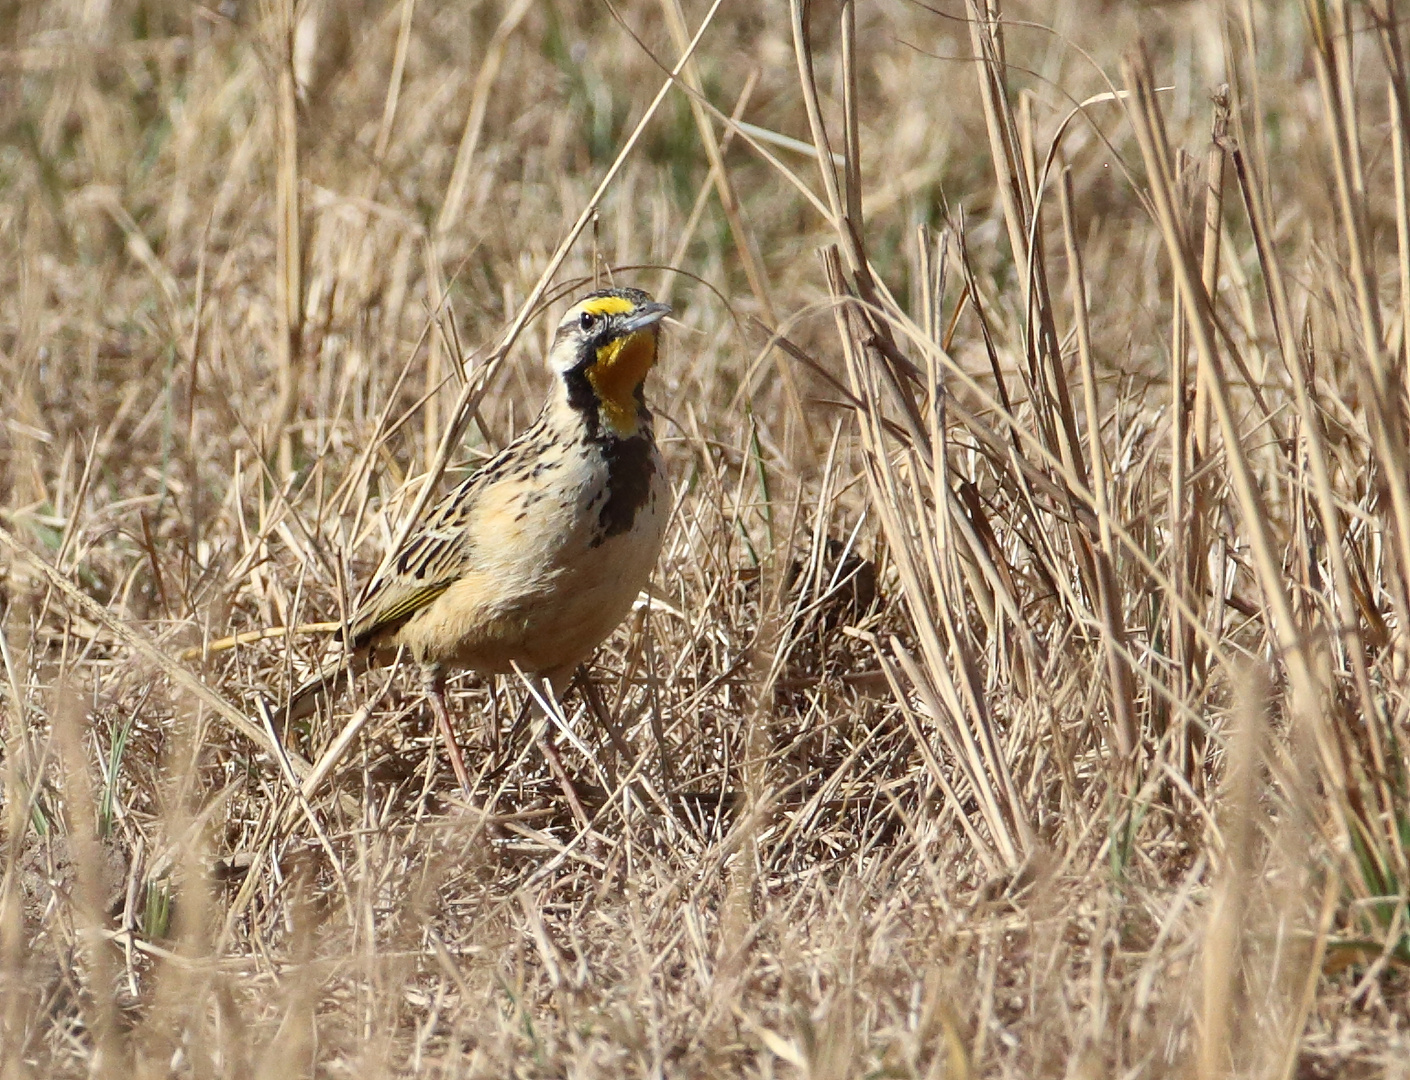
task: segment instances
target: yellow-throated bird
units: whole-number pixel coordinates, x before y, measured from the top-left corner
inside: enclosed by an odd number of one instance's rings
[[[520,670],[548,680],[561,693],[577,667],[624,618],[649,577],[660,552],[669,506],[669,488],[643,393],[644,380],[657,360],[661,320],[671,310],[636,288],[614,288],[591,293],[572,306],[560,322],[547,361],[556,379],[548,400],[535,423],[440,502],[364,588],[348,628],[347,643],[355,655],[404,646],[422,669],[428,696],[460,786],[468,790],[468,775],[454,736],[443,692],[446,668],[469,668],[485,674]],[[333,672],[324,671],[293,692],[284,719],[306,715]]]

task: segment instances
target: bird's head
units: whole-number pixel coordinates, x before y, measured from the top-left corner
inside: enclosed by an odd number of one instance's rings
[[[550,368],[564,383],[569,405],[596,418],[599,430],[622,438],[637,434],[645,407],[642,389],[646,376],[657,360],[661,320],[672,309],[655,301],[645,292],[632,288],[613,288],[590,293],[570,307],[558,326],[548,360]]]

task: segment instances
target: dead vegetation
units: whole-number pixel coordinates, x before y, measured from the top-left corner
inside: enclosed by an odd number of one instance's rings
[[[0,3],[0,278],[4,870],[0,888],[0,1075],[49,1076],[1405,1077],[1410,1056],[1410,775],[1405,622],[1410,616],[1410,210],[1404,17],[1393,1],[1012,3],[717,4],[243,0],[208,6],[159,1]],[[457,796],[413,676],[372,671],[309,724],[274,740],[263,711],[322,660],[355,590],[424,500],[530,420],[546,383],[538,361],[562,298],[606,277],[647,287],[677,307],[668,355],[650,387],[679,499],[652,594],[550,721],[522,708],[526,687],[462,677],[452,688],[477,784],[469,803]],[[546,723],[573,778],[574,808],[536,750],[527,725]]]

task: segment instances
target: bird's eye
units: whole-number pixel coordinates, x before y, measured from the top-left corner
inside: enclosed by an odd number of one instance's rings
[[[579,325],[581,330],[585,332],[590,331],[597,324],[597,316],[590,312],[584,311],[579,318]]]

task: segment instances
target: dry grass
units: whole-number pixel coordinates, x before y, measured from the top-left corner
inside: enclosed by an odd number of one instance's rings
[[[1006,3],[842,5],[237,0],[207,7],[162,0],[0,3],[0,324],[5,852],[0,897],[0,1076],[1325,1077],[1410,1074],[1410,649],[1402,630],[1410,616],[1410,197],[1405,33],[1393,0]],[[375,671],[277,751],[261,713],[325,655],[326,634],[226,636],[338,619],[416,506],[531,419],[546,382],[538,361],[561,297],[607,275],[664,293],[678,309],[669,352],[651,387],[679,500],[650,602],[606,646],[552,728],[591,824],[583,829],[516,716],[525,688],[462,677],[453,690],[479,779],[468,804],[456,794],[412,677]]]

